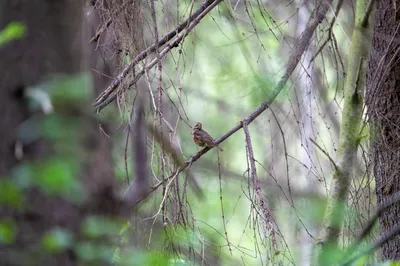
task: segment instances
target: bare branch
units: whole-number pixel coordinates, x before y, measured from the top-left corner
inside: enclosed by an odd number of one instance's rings
[[[189,32],[199,23],[202,18],[212,10],[215,6],[219,4],[222,0],[207,0],[191,15],[175,28],[168,33],[162,38],[157,42],[153,44],[141,52],[134,58],[130,64],[126,66],[123,70],[105,90],[96,99],[93,104],[97,112],[98,112],[116,98],[116,93],[113,94],[112,99],[109,99],[109,97],[116,89],[122,82],[122,81],[127,75],[137,64],[148,56],[152,53],[156,51],[156,49],[164,45],[181,32],[186,28],[186,32],[175,40],[172,44],[169,45],[170,49],[167,50],[167,52],[178,45],[183,38]],[[133,82],[131,82],[130,86],[136,82],[144,72],[144,67],[135,77]],[[154,64],[150,64],[147,68],[151,68],[156,64],[158,60],[154,60]],[[160,54],[161,59],[164,55]]]
[[[338,169],[338,167],[335,162],[332,158],[328,153],[327,151],[326,151],[318,144],[311,138],[309,138],[312,143],[320,150],[326,155],[335,168],[336,169]]]
[[[247,122],[245,119],[242,123],[245,137],[247,152],[250,162],[250,167],[252,180],[255,187],[256,193],[260,203],[260,207],[263,214],[262,221],[266,222],[266,228],[269,230],[273,247],[276,252],[277,246],[276,242],[275,233],[272,222],[272,216],[261,190],[260,183],[257,173],[256,168],[254,156],[253,148]]]
[[[97,42],[100,36],[109,26],[112,22],[111,18],[109,19],[108,19],[104,26],[98,31],[96,32],[95,36],[92,37],[90,41],[90,43],[92,43]]]

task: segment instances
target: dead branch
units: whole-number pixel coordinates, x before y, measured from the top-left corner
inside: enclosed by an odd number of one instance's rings
[[[259,200],[260,204],[261,211],[263,215],[262,220],[266,225],[266,229],[269,231],[273,247],[276,252],[277,246],[276,242],[275,233],[272,222],[272,216],[261,190],[260,181],[257,174],[254,155],[253,148],[247,122],[245,119],[242,124],[245,137],[246,147],[247,153],[250,163],[251,176],[253,184],[255,187],[256,193]]]
[[[93,105],[97,112],[98,112],[110,103],[116,98],[117,94],[115,93],[113,94],[112,99],[108,99],[110,95],[114,92],[122,82],[122,81],[133,68],[141,61],[146,58],[153,53],[159,48],[166,44],[186,28],[186,32],[169,45],[170,49],[165,52],[167,52],[178,45],[184,38],[200,21],[204,16],[210,12],[213,8],[219,4],[223,0],[207,0],[191,15],[175,28],[168,33],[162,38],[141,52],[134,58],[130,64],[126,66],[123,70],[105,90],[96,99],[93,104]],[[129,86],[137,81],[144,72],[145,66],[141,72],[136,75],[133,82]],[[154,64],[150,64],[149,68],[153,67],[157,62],[158,60],[155,60]],[[162,53],[161,51],[159,59],[163,57]]]

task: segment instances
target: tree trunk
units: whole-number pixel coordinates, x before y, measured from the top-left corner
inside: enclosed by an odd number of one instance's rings
[[[376,183],[376,190],[378,205],[382,204],[400,191],[400,87],[399,27],[400,19],[400,11],[394,7],[400,7],[400,0],[384,0],[380,1],[376,1],[377,5],[374,31],[373,38],[373,49],[370,56],[369,63],[369,73],[367,79],[367,100],[368,112],[371,128],[371,151],[374,164],[373,170]],[[400,204],[394,204],[383,212],[379,220],[380,230],[380,235],[385,235],[390,232],[400,221]],[[382,259],[400,260],[400,236],[398,235],[382,246]]]
[[[61,163],[66,163],[55,146],[63,144],[59,134],[80,137],[71,142],[77,144],[72,159],[78,161],[79,171],[71,175],[78,180],[78,189],[82,190],[83,200],[79,205],[66,197],[47,193],[40,186],[40,181],[28,188],[20,188],[23,192],[23,204],[20,208],[3,202],[4,197],[0,196],[0,225],[11,224],[10,228],[15,228],[15,237],[11,237],[5,246],[0,236],[0,260],[2,265],[82,265],[74,243],[55,253],[43,248],[43,234],[57,228],[65,229],[70,235],[73,241],[84,241],[86,236],[81,236],[82,222],[91,214],[106,216],[120,214],[123,205],[115,198],[113,172],[111,161],[110,141],[102,137],[96,119],[82,110],[82,105],[90,105],[90,98],[84,103],[71,102],[55,109],[58,118],[65,118],[79,122],[82,127],[68,127],[54,128],[55,142],[45,137],[23,144],[23,157],[15,155],[20,138],[21,125],[26,122],[46,117],[37,111],[29,111],[25,96],[27,89],[42,84],[53,74],[72,74],[82,72],[85,61],[82,46],[90,40],[83,36],[82,29],[84,1],[60,0],[56,1],[4,0],[0,3],[0,30],[13,21],[23,22],[26,26],[26,35],[20,40],[12,41],[0,48],[0,109],[2,118],[0,124],[0,186],[7,182],[14,184],[14,178],[23,176],[16,169],[27,169],[31,166],[33,176],[49,160],[59,157]],[[51,180],[52,172],[48,172],[44,179]],[[99,261],[96,265],[103,264]],[[83,158],[82,162],[77,160]]]

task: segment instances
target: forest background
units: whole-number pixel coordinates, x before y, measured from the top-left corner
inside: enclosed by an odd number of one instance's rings
[[[399,44],[400,0],[276,1],[244,0],[169,1],[111,0],[79,1],[7,1],[0,2],[0,104],[1,108],[0,193],[0,256],[6,265],[359,265],[379,262],[383,265],[396,265],[394,261],[400,259],[399,191],[400,81]],[[204,128],[224,150],[197,147],[192,138],[193,125],[200,121]]]

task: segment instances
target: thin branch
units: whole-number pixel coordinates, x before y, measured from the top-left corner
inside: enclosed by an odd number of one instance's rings
[[[396,197],[391,198],[378,208],[375,213],[369,221],[364,229],[361,234],[360,234],[352,245],[354,248],[358,246],[365,237],[369,234],[373,227],[376,221],[380,216],[384,210],[396,203],[400,202],[400,193],[395,196]]]
[[[221,171],[220,158],[219,153],[217,150],[218,162],[218,175],[219,183],[220,201],[222,215],[222,219],[224,231],[228,247],[229,250],[231,255],[232,255],[232,251],[231,244],[229,240],[227,231],[226,227],[225,214],[223,204],[222,182]]]
[[[336,7],[333,18],[328,29],[328,36],[326,39],[319,48],[315,54],[311,59],[309,63],[309,67],[311,64],[315,59],[318,55],[318,54],[322,52],[322,51],[326,45],[332,38],[333,33],[333,29],[334,23],[335,23],[341,9],[344,0],[339,0],[336,6]]]
[[[368,4],[362,19],[360,25],[360,26],[365,27],[367,26],[370,15],[372,11],[373,6],[375,2],[375,0],[369,0]]]
[[[92,43],[97,42],[101,34],[110,26],[112,22],[111,18],[109,18],[106,23],[100,30],[96,32],[95,36],[92,37],[90,41],[90,43]]]
[[[157,63],[158,71],[158,108],[154,111],[158,113],[159,125],[159,132],[161,139],[160,143],[161,153],[161,180],[165,181],[165,154],[163,138],[162,115],[162,65],[161,58],[158,45],[155,51],[157,56],[158,64]],[[155,43],[158,43],[159,39],[158,29],[156,16],[156,12],[154,0],[151,0],[151,14],[153,22]],[[166,207],[165,209],[166,201],[162,206],[162,215],[163,223],[166,223]],[[163,189],[163,199],[166,195],[167,189],[164,182]],[[177,189],[179,186],[177,183]],[[179,193],[178,196],[179,198]]]
[[[134,145],[134,157],[135,173],[136,179],[128,186],[129,193],[126,193],[126,195],[123,199],[126,203],[135,202],[146,194],[146,191],[148,191],[149,183],[149,178],[147,166],[146,129],[144,113],[143,104],[143,100],[139,99],[137,106],[137,115],[134,132],[135,130],[136,135],[132,144]],[[138,97],[142,97],[144,96],[139,94]]]
[[[309,138],[312,143],[321,151],[325,154],[333,165],[336,170],[338,170],[338,167],[335,162],[332,158],[328,153],[327,151],[326,151],[318,144],[311,138]]]

